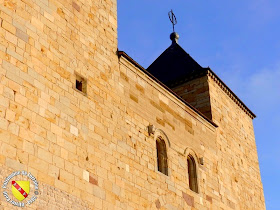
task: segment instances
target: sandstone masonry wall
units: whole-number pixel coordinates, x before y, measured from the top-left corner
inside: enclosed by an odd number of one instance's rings
[[[189,81],[173,89],[176,93],[194,106],[204,114],[212,119],[218,126],[216,139],[218,160],[217,164],[218,180],[217,184],[221,200],[232,208],[243,209],[264,209],[265,205],[262,185],[261,181],[255,141],[253,125],[251,117],[240,107],[236,103],[216,81],[209,75]]]
[[[213,121],[219,125],[217,132],[217,143],[219,159],[220,159],[218,166],[220,191],[221,195],[230,203],[241,209],[265,209],[265,205],[262,184],[260,174],[259,165],[253,127],[253,123],[251,117],[240,108],[226,93],[210,76],[208,77],[209,83],[211,105]]]
[[[248,197],[257,203],[253,205],[262,207],[261,202],[249,196],[262,195],[248,189],[244,195],[240,193],[243,180],[231,187],[232,168],[226,156],[233,157],[233,153],[239,154],[239,148],[224,151],[228,146],[222,138],[222,129],[218,129],[125,59],[116,55],[117,47],[117,29],[116,0],[85,1],[53,0],[0,0],[0,159],[0,181],[16,170],[25,170],[32,173],[37,178],[40,188],[38,198],[29,209],[189,209],[241,209],[243,201],[246,207],[251,205]],[[159,135],[166,141],[169,167],[169,177],[157,172],[156,151],[156,139]],[[192,154],[197,162],[199,193],[195,193],[188,188],[187,154]],[[87,79],[87,93],[84,94],[75,89],[75,72]],[[243,153],[249,155],[254,168],[244,168],[247,179],[251,172],[257,173],[255,154]],[[0,209],[16,209],[5,201],[1,189],[0,202]],[[252,130],[249,139],[247,151],[253,147]],[[155,131],[150,136],[147,130],[148,125],[154,125]],[[201,156],[204,160],[204,166],[198,163]],[[252,179],[246,187],[254,184]],[[232,135],[228,129],[227,134]]]
[[[209,86],[207,77],[201,77],[189,81],[176,87],[172,88],[173,91],[189,103],[210,119],[212,119],[211,107],[209,90]]]

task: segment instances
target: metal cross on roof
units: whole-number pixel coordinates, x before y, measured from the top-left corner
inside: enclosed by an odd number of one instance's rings
[[[169,18],[173,26],[173,32],[175,32],[174,26],[177,24],[177,20],[175,15],[174,14],[172,10],[168,13],[169,17]]]

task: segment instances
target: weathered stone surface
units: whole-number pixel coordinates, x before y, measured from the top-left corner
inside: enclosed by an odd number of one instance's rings
[[[191,104],[196,105],[205,113],[211,113],[212,120],[220,126],[214,126],[139,69],[124,57],[117,57],[117,9],[116,0],[98,1],[69,1],[57,0],[49,1],[13,0],[0,2],[1,39],[0,62],[1,83],[0,88],[0,181],[16,170],[26,170],[36,176],[41,189],[37,200],[32,204],[31,209],[139,209],[159,208],[170,209],[265,209],[262,185],[260,177],[252,121],[212,78],[204,78],[181,87],[178,91],[184,93],[184,88],[195,92],[198,96],[191,96]],[[169,177],[157,171],[157,155],[155,139],[160,136],[166,140]],[[187,158],[188,154],[193,154],[198,164],[198,158],[203,157],[204,165],[197,164],[199,193],[195,193],[189,189]],[[87,79],[87,96],[75,90],[76,73]],[[1,192],[0,205],[3,209],[17,209],[5,201]],[[148,125],[154,125],[153,131],[148,133]]]
[[[210,202],[211,204],[212,202],[212,197],[211,197],[207,195],[206,196],[206,200]]]
[[[162,208],[161,207],[160,201],[157,199],[155,202],[157,210],[158,209]]]
[[[194,207],[194,197],[187,194],[183,192],[182,193],[183,197],[185,201],[189,206]]]
[[[19,29],[16,29],[16,36],[21,39],[27,43],[28,43],[29,37],[28,35]]]
[[[94,185],[98,185],[98,181],[91,175],[89,177],[89,183],[90,183]]]

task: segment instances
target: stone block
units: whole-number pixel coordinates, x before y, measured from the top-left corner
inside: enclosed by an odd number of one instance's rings
[[[0,106],[0,118],[5,118],[6,112],[6,108],[2,106]]]
[[[89,182],[90,176],[89,177],[89,172],[85,170],[83,170],[83,179],[88,182]]]
[[[2,22],[2,27],[8,31],[12,34],[15,34],[16,32],[16,28],[11,24],[4,20]]]
[[[25,140],[23,143],[23,150],[28,153],[32,155],[34,155],[34,150],[35,152],[34,148],[34,144],[31,142]]]
[[[65,164],[64,163],[64,159],[63,159],[60,157],[54,155],[53,157],[53,161],[54,165],[58,167],[59,168],[64,169]]]
[[[27,106],[28,99],[24,96],[18,93],[16,93],[15,96],[15,102],[19,103],[20,104],[25,107]]]
[[[9,109],[7,109],[6,112],[5,120],[6,119],[11,122],[14,122],[15,120],[16,113],[12,111]]]
[[[182,191],[182,195],[185,201],[189,206],[194,207],[194,197],[187,194],[183,192]]]
[[[8,157],[7,156],[5,165],[9,168],[13,169],[15,171],[20,171],[25,170],[26,172],[27,168],[26,165],[22,164],[18,161],[10,158]]]
[[[39,158],[51,164],[53,161],[53,155],[49,152],[43,149],[42,150],[39,146],[38,151],[38,156],[37,154],[38,158]]]
[[[38,158],[38,157],[31,155],[29,155],[29,165],[41,172],[45,172],[48,171],[48,164],[47,162],[43,160]]]
[[[52,133],[59,135],[57,136],[62,136],[62,128],[61,128],[58,126],[52,123],[51,124],[51,132],[54,132]]]
[[[58,179],[59,173],[59,168],[53,165],[51,165],[49,166],[49,170],[48,174],[53,177],[57,179]]]
[[[42,183],[46,184],[50,186],[54,186],[55,180],[55,178],[51,176],[50,176],[46,173],[47,171],[43,172],[38,172],[37,178],[40,183]]]
[[[17,149],[17,155],[16,153],[17,157],[17,160],[18,158],[19,162],[25,165],[28,165],[28,159],[29,161],[28,155],[29,157],[28,153],[27,153],[24,151]]]
[[[65,192],[68,192],[69,190],[69,185],[68,184],[64,182],[59,180],[60,179],[55,179],[55,183],[54,184],[55,188],[59,189]]]
[[[93,195],[103,200],[105,199],[105,194],[106,196],[105,190],[95,185],[93,185]]]
[[[9,123],[6,119],[0,118],[0,128],[4,130],[7,130],[8,129],[8,125]]]
[[[79,12],[80,12],[80,7],[74,0],[72,3],[73,8]]]
[[[16,29],[16,34],[15,35],[20,39],[27,43],[28,43],[29,39],[29,37],[26,33],[19,29]]]
[[[78,136],[78,128],[74,127],[76,126],[70,125],[70,133],[71,133],[76,136]]]
[[[6,143],[2,142],[1,146],[0,147],[1,154],[5,156],[6,157],[10,157],[8,158],[15,159],[16,157],[16,148],[15,148],[10,145]]]
[[[74,175],[69,173],[69,172],[66,171],[62,169],[60,169],[59,174],[59,180],[70,185],[74,186]]]
[[[14,91],[11,89],[7,87],[5,87],[3,92],[3,96],[4,96],[9,99],[13,101],[14,99]]]
[[[7,48],[6,53],[19,61],[23,62],[24,61],[23,56],[22,56],[15,51],[15,50],[11,48]]]
[[[97,180],[93,175],[94,174],[90,174],[89,177],[89,183],[93,184],[94,185],[98,185],[98,181]]]
[[[16,124],[12,122],[10,123],[9,123],[8,127],[8,131],[17,136],[19,135],[19,129],[20,127]]]
[[[7,108],[8,108],[9,104],[9,99],[1,95],[0,96],[0,106]]]

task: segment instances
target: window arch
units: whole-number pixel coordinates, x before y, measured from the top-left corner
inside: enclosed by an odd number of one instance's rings
[[[158,171],[168,176],[168,169],[167,156],[166,145],[164,140],[160,138],[159,137],[156,141],[157,157]]]
[[[196,164],[195,160],[192,155],[188,155],[187,159],[188,167],[189,186],[190,189],[195,192],[198,193],[198,189],[197,176]]]

